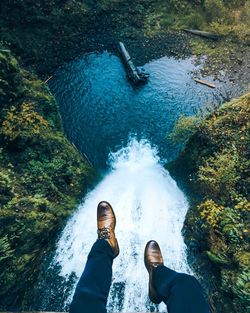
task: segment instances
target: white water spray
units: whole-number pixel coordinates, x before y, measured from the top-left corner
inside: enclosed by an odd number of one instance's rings
[[[120,255],[114,260],[113,271],[113,280],[108,305],[108,311],[117,312],[131,312],[148,310],[151,305],[148,299],[148,275],[144,265],[143,257],[145,244],[152,239],[158,241],[162,251],[165,263],[169,267],[177,271],[191,273],[186,260],[186,249],[181,232],[188,205],[184,195],[178,188],[175,182],[159,162],[156,149],[152,148],[148,142],[132,140],[128,146],[110,155],[110,162],[111,170],[97,186],[94,190],[89,193],[67,224],[58,243],[56,253],[52,265],[56,263],[61,266],[61,275],[66,278],[74,271],[79,278],[83,270],[89,252],[96,239],[96,206],[102,199],[112,203],[117,219],[116,235],[120,246]],[[158,312],[166,312],[165,306],[161,304],[158,308]],[[73,291],[68,300],[72,299]]]

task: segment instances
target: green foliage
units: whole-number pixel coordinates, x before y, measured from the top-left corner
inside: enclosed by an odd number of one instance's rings
[[[237,8],[238,7],[243,6],[249,1],[247,0],[223,0],[225,6]]]
[[[22,78],[21,71],[19,65],[17,61],[11,54],[9,50],[7,50],[4,52],[0,51],[0,77],[1,75],[0,84],[0,99],[1,103],[4,108],[8,106],[10,102],[16,99],[23,97],[24,93],[23,76]],[[3,113],[3,110],[0,111]]]
[[[232,294],[236,295],[236,299],[235,297],[234,302],[235,307],[237,307],[238,312],[247,312],[248,309],[247,308],[249,304],[250,294],[249,289],[250,291],[250,273],[249,269],[244,271],[232,271],[228,270],[224,269],[226,270],[222,270],[221,274],[222,280],[222,288],[231,294]]]
[[[3,0],[1,3],[0,24],[2,30],[2,40],[9,45],[18,55],[22,55],[29,63],[38,67],[39,71],[48,73],[56,65],[60,64],[69,57],[68,49],[72,57],[92,50],[92,46],[86,33],[92,33],[94,29],[102,30],[104,24],[108,35],[105,39],[105,32],[95,33],[100,36],[99,40],[108,41],[108,36],[116,38],[122,28],[129,38],[132,32],[150,35],[163,31],[167,28],[175,29],[186,28],[195,28],[214,31],[224,34],[231,35],[237,39],[249,40],[249,1],[233,0],[228,1],[216,0],[191,0],[173,0],[169,1],[159,0],[155,1],[141,0],[136,0],[130,3],[119,0],[85,1],[78,0],[72,1],[60,0],[42,1],[18,0],[12,1]]]
[[[200,185],[204,192],[210,195],[215,199],[222,198],[227,199],[235,194],[235,190],[236,186],[240,179],[239,170],[238,172],[239,164],[239,157],[235,148],[230,150],[224,150],[220,153],[214,156],[215,157],[206,158],[203,165],[200,166],[197,175],[198,181]]]
[[[217,265],[225,265],[229,264],[229,260],[220,252],[217,253],[219,254],[216,254],[210,251],[207,251],[207,255],[211,262],[215,263]]]
[[[222,211],[222,208],[218,214],[217,213],[216,220],[216,225],[210,224],[209,223],[210,231],[209,233],[208,231],[209,237],[209,247],[208,245],[209,250],[206,251],[207,256],[214,266],[221,268],[223,268],[226,266],[230,266],[231,261],[230,248],[227,244],[223,235],[218,236],[219,232],[218,224],[219,218],[219,216]]]
[[[221,232],[227,241],[228,243],[232,244],[239,245],[243,244],[244,239],[243,234],[244,224],[240,212],[232,208],[226,208],[220,215],[219,227]]]
[[[183,27],[187,28],[200,29],[205,29],[206,27],[206,22],[202,13],[200,10],[198,10],[191,13],[190,14],[183,17]]]
[[[131,36],[131,32],[151,35],[169,28],[179,29],[184,27],[208,30],[249,42],[250,2],[242,0],[191,0],[152,1],[144,0],[136,0],[129,3],[119,0],[86,1],[48,0],[31,1],[27,0],[2,0],[0,16],[1,38],[5,45],[0,51],[0,140],[1,144],[0,165],[0,254],[4,263],[4,270],[0,272],[0,300],[3,310],[10,304],[12,308],[24,298],[25,294],[35,278],[42,257],[54,235],[72,210],[89,175],[89,168],[63,136],[56,104],[45,85],[32,74],[20,66],[18,61],[6,47],[10,47],[27,64],[35,66],[42,72],[49,73],[55,66],[70,58],[94,49],[86,33],[92,33],[93,29],[103,30],[103,25],[108,36],[116,38],[122,28]],[[249,110],[249,95],[230,103],[204,121],[202,125],[192,117],[179,119],[171,139],[185,142],[191,136],[187,147],[188,155],[183,163],[188,168],[192,168],[194,180],[202,184],[203,207],[201,216],[196,216],[191,228],[195,233],[200,217],[205,227],[199,228],[199,233],[203,233],[202,241],[206,243],[204,250],[212,262],[221,268],[223,281],[229,281],[230,276],[224,280],[223,271],[229,263],[242,268],[246,262],[246,251],[248,247],[246,240],[246,215],[249,209],[247,198],[249,158],[247,154]],[[235,277],[234,286],[229,290],[233,295],[237,313],[244,312],[238,299],[245,298],[246,279],[238,275],[237,270],[233,267]],[[195,45],[192,50],[210,54],[226,56],[231,55],[231,50],[222,42],[218,49],[204,44]],[[107,41],[102,32],[98,32],[100,41]],[[227,169],[226,161],[228,157],[230,162]]]
[[[208,21],[209,22],[221,20],[226,17],[226,10],[224,4],[222,0],[205,0],[204,3],[204,7],[206,15],[206,17]]]
[[[250,111],[250,93],[242,97],[225,104],[206,117],[188,140],[184,149],[179,158],[175,163],[175,168],[179,170],[181,164],[185,164],[186,176],[189,185],[199,196],[199,202],[195,203],[193,211],[187,215],[186,232],[190,240],[201,243],[199,247],[201,260],[205,254],[216,274],[215,286],[211,292],[216,300],[216,310],[225,312],[242,313],[247,311],[247,299],[249,295],[249,276],[247,272],[249,268],[249,220],[250,204],[248,200],[249,190],[249,151],[250,133],[249,129]],[[227,304],[224,299],[228,298],[232,299],[232,304],[227,309]]]
[[[7,170],[2,169],[0,172],[0,187],[1,201],[4,205],[8,200],[8,199],[12,197],[14,194],[14,182],[13,173],[11,173],[11,170],[5,171]]]
[[[6,259],[11,258],[13,254],[13,250],[11,250],[11,247],[8,239],[7,236],[3,236],[5,237],[0,238],[0,265],[4,266],[3,265],[3,261],[6,261]],[[1,275],[4,273],[1,273],[0,276],[0,281],[1,279]]]
[[[213,200],[206,200],[206,201],[199,204],[198,209],[200,216],[203,219],[213,228],[215,228],[217,227],[221,211],[224,209],[222,206],[218,206]]]
[[[108,11],[115,8],[117,5],[118,4],[122,2],[121,0],[100,0],[98,3],[99,8],[100,6],[100,10]]]
[[[245,18],[249,15],[249,8],[250,4],[249,1],[241,0],[230,1],[216,0],[193,1],[177,0],[166,1],[159,0],[151,7],[144,23],[147,33],[152,34],[157,32],[165,28],[194,28],[204,30],[210,30],[215,31],[220,34],[231,35],[237,39],[249,39],[249,18]]]
[[[151,3],[146,0],[136,0],[130,3],[124,1],[118,0],[84,1],[80,0],[69,1],[65,0],[61,1],[57,0],[45,1],[15,0],[11,1],[3,0],[1,3],[0,22],[0,26],[3,31],[2,36],[3,42],[8,44],[17,54],[21,56],[41,72],[50,73],[57,65],[61,65],[64,61],[91,51],[97,48],[93,44],[93,30],[97,30],[94,36],[104,43],[113,37],[117,38],[118,33],[122,29],[126,29],[128,23],[132,26],[142,26],[146,11],[151,7]],[[131,30],[127,31],[131,36]]]
[[[0,71],[3,78],[0,82],[0,95],[3,105],[0,110],[0,140],[2,148],[0,150],[0,190],[1,194],[0,203],[0,282],[1,286],[0,295],[1,309],[6,309],[10,305],[14,306],[20,304],[36,278],[40,263],[56,234],[74,208],[90,175],[90,168],[64,136],[61,127],[56,104],[51,95],[42,82],[33,75],[20,67],[18,61],[8,52],[0,52]]]
[[[185,116],[181,116],[177,121],[172,132],[170,133],[169,138],[174,141],[183,143],[187,141],[195,132],[198,128],[201,121],[201,119],[197,116],[191,116],[187,117]]]
[[[249,269],[250,267],[250,252],[248,251],[238,251],[234,254],[234,258],[235,260],[238,264],[241,269]]]
[[[20,137],[25,137],[32,138],[39,135],[47,129],[48,123],[45,119],[34,110],[33,104],[29,103],[23,103],[19,112],[13,105],[7,113],[6,117],[2,124],[2,133],[6,140],[12,141]]]

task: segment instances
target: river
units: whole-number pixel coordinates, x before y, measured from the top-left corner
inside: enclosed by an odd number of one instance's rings
[[[114,261],[112,285],[108,303],[108,312],[137,312],[155,309],[160,312],[167,311],[163,305],[156,307],[148,300],[147,291],[148,276],[143,263],[143,253],[146,242],[151,239],[157,240],[161,246],[166,265],[176,270],[188,273],[192,272],[186,261],[186,249],[181,232],[188,206],[186,197],[164,168],[164,162],[174,159],[180,149],[167,138],[180,114],[191,115],[208,102],[221,103],[228,94],[227,87],[217,81],[218,88],[214,90],[197,84],[193,81],[192,72],[197,69],[193,64],[193,59],[177,60],[166,57],[149,62],[143,66],[150,74],[149,82],[142,86],[132,87],[127,80],[125,71],[118,57],[107,52],[89,54],[60,68],[49,86],[56,97],[60,107],[64,128],[69,138],[81,152],[85,153],[104,178],[88,193],[69,220],[58,241],[55,252],[45,263],[38,287],[38,296],[36,302],[37,309],[50,311],[55,310],[66,310],[71,300],[75,286],[84,267],[88,253],[96,237],[96,206],[102,199],[111,202],[117,216],[117,235],[121,252],[118,258]]]

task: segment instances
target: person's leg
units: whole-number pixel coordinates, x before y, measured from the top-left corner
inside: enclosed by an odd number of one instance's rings
[[[87,262],[83,273],[77,285],[73,299],[70,308],[70,313],[89,313],[91,312],[106,313],[106,308],[107,300],[111,284],[112,274],[112,265],[114,257],[114,253],[111,247],[107,241],[103,239],[96,241],[91,250],[89,254]]]
[[[185,274],[176,272],[162,265],[157,267],[153,270],[153,285],[157,292],[157,293],[165,303],[167,306],[169,313],[209,313],[209,308],[207,303],[204,298],[202,289],[200,285],[196,279],[192,276]]]
[[[145,265],[149,273],[149,297],[151,301],[157,304],[164,301],[168,309],[168,313],[209,313],[209,307],[205,299],[200,285],[196,279],[189,275],[176,272],[164,266],[162,254],[159,246],[157,242],[152,240],[146,244],[144,256]]]
[[[113,210],[110,204],[106,200],[99,203],[97,210],[97,217],[98,239],[93,246],[89,254],[86,266],[82,275],[77,285],[70,308],[70,313],[106,313],[106,306],[112,278],[112,267],[113,259],[119,255],[119,246],[115,234],[116,218]]]

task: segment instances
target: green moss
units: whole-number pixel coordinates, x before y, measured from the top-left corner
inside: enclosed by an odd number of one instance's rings
[[[248,188],[249,184],[248,172],[249,166],[249,148],[250,93],[242,97],[225,104],[205,118],[199,125],[189,139],[179,158],[171,165],[172,173],[179,176],[185,174],[186,183],[199,200],[192,203],[192,210],[188,213],[185,225],[185,232],[188,245],[191,241],[197,243],[200,253],[199,257],[202,261],[205,254],[212,265],[212,269],[215,274],[215,287],[211,290],[218,312],[222,307],[223,312],[246,312],[249,283],[247,276],[247,270],[249,255],[249,211],[250,204],[247,199],[249,192]],[[185,165],[185,172],[180,173],[182,169],[181,164]],[[227,305],[229,297],[232,301],[232,305]]]
[[[240,176],[238,170],[239,165],[238,164],[239,160],[239,156],[236,149],[231,149],[229,150],[224,150],[218,154],[213,157],[207,158],[203,165],[200,166],[197,175],[198,181],[204,193],[211,195],[215,199],[221,198],[223,201],[235,195],[235,189],[238,182],[239,184]]]
[[[240,268],[245,269],[249,269],[250,267],[250,252],[246,251],[237,251],[234,256],[235,260],[239,265]]]
[[[19,305],[34,282],[42,259],[49,248],[58,230],[63,226],[65,219],[74,209],[91,175],[91,170],[86,162],[66,139],[61,128],[57,105],[45,85],[32,74],[21,68],[18,62],[9,51],[0,52],[0,71],[3,78],[0,82],[0,97],[2,105],[0,112],[0,137],[1,147],[0,164],[0,189],[1,193],[0,206],[0,282],[2,287],[0,293],[1,309],[6,309],[10,305],[14,306]]]
[[[195,28],[213,31],[222,35],[231,35],[238,39],[249,40],[249,23],[250,5],[249,1],[242,1],[232,4],[227,1],[219,0],[191,1],[186,1],[169,1],[167,2],[157,1],[154,7],[154,13],[150,14],[151,21],[153,16],[156,18],[158,11],[158,24],[163,27],[165,26],[173,28]],[[163,22],[169,20],[167,24]]]
[[[176,123],[173,130],[168,137],[173,141],[175,142],[179,142],[184,143],[189,139],[191,135],[193,135],[199,126],[201,120],[202,119],[197,116],[191,116],[187,117],[185,116],[181,116]]]

